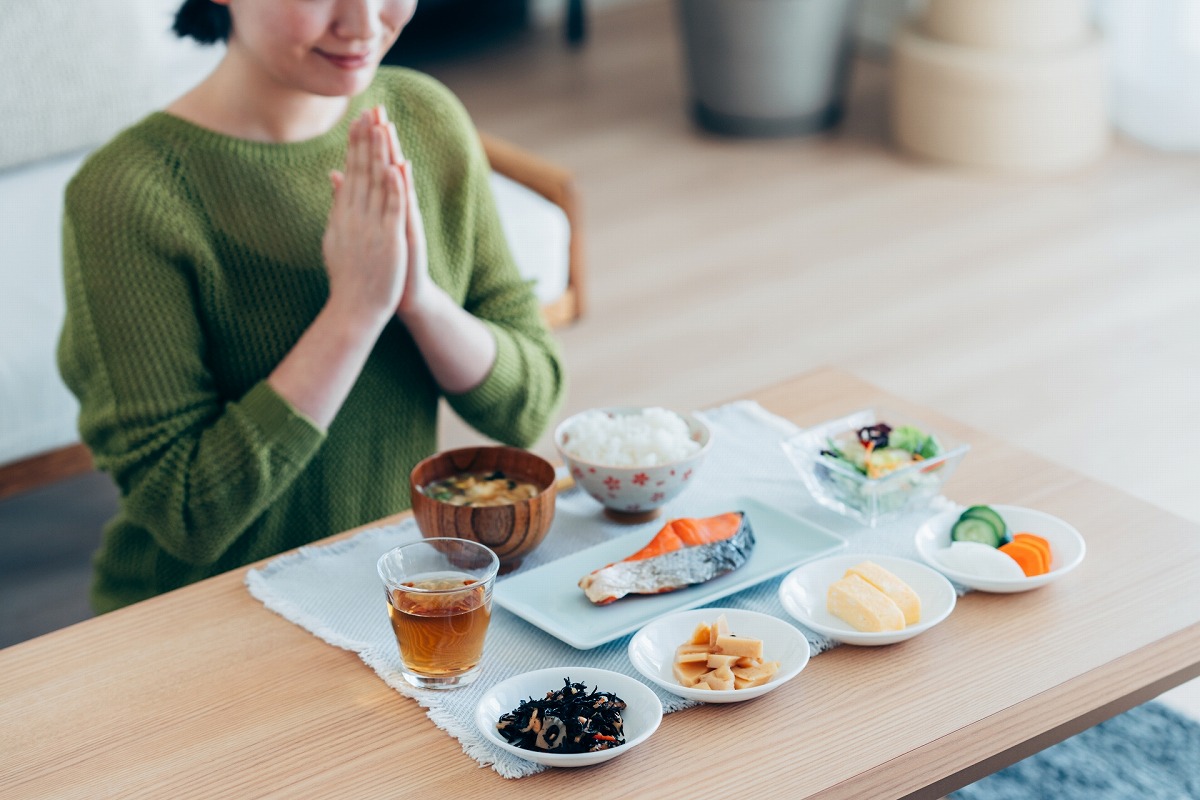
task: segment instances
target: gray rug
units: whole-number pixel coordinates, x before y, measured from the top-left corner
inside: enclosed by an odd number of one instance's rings
[[[1151,702],[1130,710],[950,795],[954,800],[1200,800],[1200,724],[1179,714],[1159,703]]]

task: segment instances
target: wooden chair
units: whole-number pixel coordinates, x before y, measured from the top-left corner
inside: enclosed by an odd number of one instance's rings
[[[566,216],[570,230],[569,261],[567,288],[562,296],[543,307],[544,316],[552,327],[561,327],[579,318],[584,312],[584,294],[585,274],[582,219],[573,177],[570,172],[508,142],[486,134],[481,134],[485,152],[494,171],[530,189],[561,208]]]
[[[584,294],[585,275],[582,222],[578,198],[571,173],[506,141],[482,134],[483,145],[494,171],[529,188],[562,209],[568,221],[570,232],[568,281],[566,291],[557,299],[543,306],[543,313],[548,323],[556,328],[570,324],[582,315],[585,307]],[[0,499],[49,484],[93,469],[91,454],[83,444],[75,444],[29,457],[0,467]]]

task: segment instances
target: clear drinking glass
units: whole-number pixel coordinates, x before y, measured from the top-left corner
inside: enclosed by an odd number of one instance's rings
[[[403,678],[418,688],[445,689],[467,685],[477,676],[492,607],[492,592],[500,561],[492,550],[475,542],[453,538],[430,538],[397,547],[381,556],[376,567],[385,587],[389,615],[401,657]]]

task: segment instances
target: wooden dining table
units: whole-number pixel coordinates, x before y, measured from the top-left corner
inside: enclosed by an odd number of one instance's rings
[[[745,396],[802,427],[881,403],[973,445],[944,492],[952,501],[1027,505],[1072,522],[1087,540],[1087,557],[1077,569],[1043,588],[1015,595],[967,593],[947,620],[912,640],[884,647],[841,646],[815,657],[798,677],[758,700],[728,705],[703,705],[667,715],[650,740],[607,764],[506,780],[463,753],[460,743],[430,721],[418,703],[390,688],[352,652],[337,649],[268,610],[244,588],[245,567],[0,651],[0,798],[412,798],[602,797],[631,791],[646,797],[924,798],[943,795],[1200,675],[1200,527],[1103,484],[831,368],[812,372]]]

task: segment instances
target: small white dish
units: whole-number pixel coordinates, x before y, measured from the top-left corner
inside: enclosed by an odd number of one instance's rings
[[[475,724],[487,741],[516,756],[542,765],[554,767],[582,767],[601,763],[619,756],[648,739],[661,723],[663,711],[661,702],[653,690],[637,679],[614,671],[583,667],[554,667],[524,673],[508,679],[490,688],[478,702],[475,712]],[[509,743],[497,732],[496,725],[501,716],[512,711],[529,698],[542,698],[548,693],[562,688],[567,678],[573,683],[583,683],[590,689],[617,695],[627,706],[623,713],[625,744],[602,751],[573,754],[559,754],[522,749]]]
[[[1011,533],[1028,532],[1045,538],[1050,544],[1052,555],[1050,572],[1038,576],[1001,579],[970,574],[946,565],[939,557],[939,551],[950,547],[951,541],[951,528],[961,514],[961,510],[950,510],[937,515],[926,521],[918,530],[915,536],[916,549],[924,561],[955,582],[972,589],[994,593],[1016,593],[1041,587],[1059,578],[1072,570],[1082,562],[1087,549],[1083,537],[1073,526],[1050,514],[1018,506],[992,505],[993,509],[1003,518]]]
[[[909,639],[931,628],[946,618],[954,608],[957,597],[955,589],[941,573],[913,560],[875,554],[847,554],[822,559],[798,567],[786,576],[779,589],[779,597],[785,609],[798,621],[815,632],[846,644],[865,646],[889,645]],[[874,632],[859,631],[827,611],[826,600],[829,586],[842,577],[847,569],[864,561],[871,561],[888,570],[905,582],[917,593],[921,601],[921,621],[898,631]]]
[[[767,614],[734,608],[699,608],[667,615],[648,624],[632,637],[628,647],[628,655],[634,666],[642,675],[667,691],[687,699],[708,703],[730,703],[753,699],[773,690],[797,675],[809,663],[810,647],[804,635],[789,622]],[[685,687],[676,681],[673,674],[673,663],[677,647],[689,641],[697,626],[703,623],[713,624],[721,614],[725,614],[731,634],[761,639],[763,643],[763,661],[779,661],[779,670],[770,681],[760,686],[734,690],[704,690]]]

